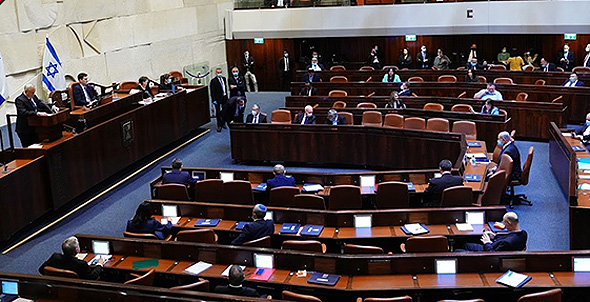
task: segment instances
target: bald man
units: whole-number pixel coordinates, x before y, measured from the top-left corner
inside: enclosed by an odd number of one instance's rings
[[[304,112],[302,112],[298,113],[295,119],[294,124],[301,124],[303,125],[316,124],[316,118],[313,113],[313,107],[309,105],[308,105],[304,107]]]
[[[501,159],[504,154],[509,155],[513,162],[512,170],[510,174],[510,180],[516,180],[520,179],[522,172],[520,157],[519,151],[515,144],[513,139],[507,131],[503,131],[498,134],[498,138],[497,143],[502,149],[498,159],[498,166],[500,165]]]
[[[22,94],[16,98],[15,103],[17,111],[16,131],[21,142],[22,147],[29,147],[27,146],[40,142],[34,127],[28,125],[28,117],[33,116],[46,116],[54,112],[58,112],[60,110],[55,106],[51,107],[39,99],[35,94],[36,90],[35,86],[31,84],[24,85],[24,90]]]
[[[466,243],[463,249],[456,251],[521,251],[525,249],[528,236],[527,232],[520,228],[519,221],[517,214],[513,212],[507,212],[503,217],[503,224],[505,225],[507,232],[498,234],[488,231],[484,232],[481,239],[482,244],[472,243]]]

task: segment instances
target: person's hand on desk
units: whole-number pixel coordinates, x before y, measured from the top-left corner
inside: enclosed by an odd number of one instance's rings
[[[494,234],[490,232],[491,233],[485,232],[484,232],[482,236],[481,241],[483,244],[492,243],[492,239]]]
[[[52,105],[51,109],[54,113],[58,113],[60,110],[57,106],[53,105]]]
[[[48,113],[42,112],[37,112],[37,113],[36,115],[40,117],[44,117],[49,115]]]

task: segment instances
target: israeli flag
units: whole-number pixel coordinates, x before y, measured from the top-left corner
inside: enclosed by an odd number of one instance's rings
[[[6,77],[4,68],[3,59],[2,55],[0,53],[0,107],[2,106],[5,101],[8,97],[8,90],[6,81]]]
[[[50,42],[48,37],[46,37],[45,52],[44,51],[42,71],[43,77],[43,86],[50,92],[56,90],[62,90],[67,88],[65,78],[65,74],[60,60],[54,48]]]

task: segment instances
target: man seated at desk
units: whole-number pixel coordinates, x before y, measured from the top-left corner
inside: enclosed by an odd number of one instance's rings
[[[172,166],[173,170],[164,174],[162,178],[162,184],[182,184],[187,186],[195,183],[197,181],[192,178],[188,172],[181,171],[182,167],[182,160],[176,157],[172,162]]]
[[[339,115],[335,109],[330,109],[328,112],[328,116],[325,122],[325,124],[332,125],[346,125],[348,124],[345,117],[340,115]]]
[[[142,98],[145,99],[154,98],[154,96],[149,85],[149,80],[147,77],[143,76],[138,79],[139,85],[133,89],[139,90],[142,94]]]
[[[51,107],[39,99],[35,94],[36,90],[35,86],[31,84],[24,85],[24,90],[22,94],[16,98],[15,103],[17,110],[16,132],[21,142],[22,147],[29,147],[27,146],[40,142],[34,127],[30,126],[28,122],[28,117],[33,116],[46,116],[51,113],[58,112],[59,108],[54,105]]]
[[[291,187],[296,187],[295,179],[291,176],[287,176],[285,175],[286,171],[284,166],[280,164],[278,164],[273,167],[273,173],[275,177],[267,180],[267,186],[266,190],[269,191],[273,188],[280,187],[288,186]]]
[[[243,286],[242,284],[245,278],[244,272],[240,266],[235,264],[230,267],[228,276],[229,284],[225,286],[223,285],[219,285],[214,288],[213,292],[221,294],[225,294],[241,296],[250,297],[261,297],[257,290],[253,288]]]
[[[498,100],[500,101],[504,99],[501,93],[495,89],[495,85],[492,83],[488,83],[486,89],[483,89],[476,93],[474,96],[475,99],[488,100],[486,99]]]
[[[313,96],[317,95],[317,90],[316,88],[312,86],[310,81],[306,81],[303,88],[301,90],[299,95],[302,96]]]
[[[578,75],[576,72],[572,72],[570,75],[570,76],[562,85],[562,86],[567,87],[572,87],[583,86],[584,84],[584,83],[578,80]]]
[[[464,248],[456,251],[522,251],[526,249],[526,244],[528,236],[527,232],[520,229],[519,220],[517,214],[513,212],[507,212],[503,217],[503,223],[507,232],[505,233],[495,233],[487,231],[483,233],[481,240],[482,244],[474,243],[465,243]]]
[[[400,86],[400,90],[398,94],[400,96],[411,96],[411,90],[409,88],[409,84],[407,82],[403,82]]]
[[[262,123],[267,123],[267,114],[261,112],[260,106],[257,104],[253,104],[252,108],[251,113],[247,115],[246,119],[246,123],[251,123],[255,124]]]
[[[440,206],[441,199],[443,191],[447,188],[455,186],[463,186],[463,178],[460,176],[451,175],[452,165],[451,161],[445,159],[439,163],[439,167],[441,175],[440,177],[431,179],[428,187],[424,191],[424,201],[423,206],[428,207],[435,207]]]
[[[574,133],[576,138],[580,139],[587,149],[589,145],[590,147],[590,114],[589,112],[586,116],[586,120],[585,124],[577,128]]]
[[[258,239],[263,237],[272,235],[274,232],[274,224],[272,220],[265,220],[264,218],[266,215],[267,207],[261,204],[257,204],[254,208],[252,213],[252,217],[254,221],[246,224],[242,230],[241,234],[235,239],[230,244],[236,245],[240,245],[246,242]]]
[[[97,280],[101,273],[104,261],[101,257],[98,260],[95,267],[91,267],[83,260],[79,260],[76,256],[80,251],[79,243],[77,238],[72,236],[66,239],[62,244],[62,250],[63,254],[55,253],[39,267],[39,273],[44,274],[44,267],[50,267],[72,271],[76,273],[81,279],[92,280]]]
[[[310,104],[304,107],[304,112],[302,112],[298,113],[295,119],[294,124],[299,124],[303,125],[316,124],[316,118],[314,114],[313,113],[313,108]]]
[[[97,94],[95,90],[88,84],[89,80],[88,79],[88,75],[85,73],[80,73],[77,77],[79,85],[73,85],[73,95],[74,101],[76,106],[90,106],[93,102],[97,101]]]
[[[174,93],[182,87],[177,87],[176,84],[178,83],[173,76],[172,76],[168,73],[166,73],[160,76],[160,82],[158,85],[158,93]]]
[[[314,69],[312,68],[308,68],[308,73],[303,75],[302,80],[302,82],[320,82],[322,81],[320,76],[317,74],[316,74]]]

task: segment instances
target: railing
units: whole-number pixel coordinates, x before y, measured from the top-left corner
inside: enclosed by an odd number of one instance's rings
[[[516,0],[234,0],[234,9],[249,9],[272,8],[299,7],[310,7],[333,6],[346,6],[369,5],[400,4],[432,3],[449,2],[480,2],[503,1],[518,1]],[[548,1],[546,0],[525,0],[528,1]]]

